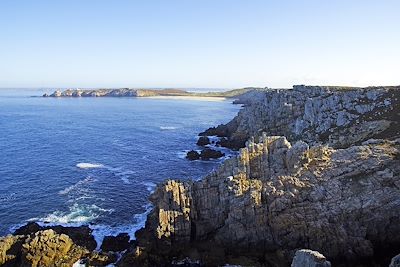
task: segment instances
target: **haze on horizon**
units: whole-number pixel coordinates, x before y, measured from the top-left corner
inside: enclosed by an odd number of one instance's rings
[[[400,61],[400,1],[392,0],[344,0],[324,1],[314,0],[292,1],[235,0],[169,1],[156,0],[136,1],[75,0],[63,1],[25,1],[5,0],[0,2],[0,87],[170,87],[235,88],[249,86],[290,87],[294,84],[347,85],[359,86],[400,84],[398,65]]]

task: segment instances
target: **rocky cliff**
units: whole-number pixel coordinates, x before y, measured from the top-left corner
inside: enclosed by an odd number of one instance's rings
[[[397,87],[350,88],[296,86],[291,90],[274,90],[258,91],[253,102],[248,102],[235,119],[226,125],[212,129],[213,132],[223,129],[228,138],[233,139],[237,136],[250,138],[237,157],[226,161],[221,167],[201,180],[197,182],[170,180],[159,186],[151,198],[155,208],[149,216],[145,229],[137,233],[139,244],[148,255],[155,254],[164,259],[174,257],[194,257],[209,265],[233,261],[239,254],[255,258],[257,263],[269,266],[286,266],[297,248],[308,248],[320,251],[335,262],[355,263],[366,260],[370,263],[400,251],[400,221],[399,92]]]

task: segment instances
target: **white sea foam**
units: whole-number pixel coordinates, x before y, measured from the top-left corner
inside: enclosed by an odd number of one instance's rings
[[[103,168],[104,166],[103,164],[91,163],[79,163],[75,165],[77,166],[76,167],[83,169],[98,168]]]
[[[110,208],[109,210],[101,208],[94,204],[90,205],[81,205],[76,203],[71,206],[67,212],[63,211],[56,211],[50,214],[49,214],[42,218],[33,218],[28,221],[36,221],[49,223],[60,224],[65,224],[76,223],[80,224],[85,223],[92,221],[100,216],[104,213],[111,213],[114,211]]]
[[[94,231],[92,233],[97,243],[97,249],[99,249],[102,243],[105,236],[116,235],[120,233],[128,233],[130,237],[130,241],[135,239],[135,232],[145,226],[146,219],[152,208],[152,204],[148,204],[144,207],[146,211],[140,214],[135,214],[133,217],[133,222],[128,225],[111,226],[107,225],[96,224],[89,227]]]
[[[160,128],[159,126],[160,130],[173,130],[177,129],[177,127],[171,126],[160,126]]]
[[[80,189],[83,185],[96,181],[96,179],[95,179],[90,176],[89,176],[84,179],[79,181],[75,184],[68,187],[60,191],[59,192],[60,195],[65,195],[77,189]]]
[[[152,182],[145,182],[141,183],[145,186],[146,186],[146,188],[150,193],[154,192],[154,190],[156,186],[156,184]]]

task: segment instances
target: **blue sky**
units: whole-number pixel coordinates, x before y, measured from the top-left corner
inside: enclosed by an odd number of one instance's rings
[[[290,87],[294,84],[357,85],[400,85],[400,1],[370,0],[292,0],[157,0],[126,1],[122,0],[87,0],[43,1],[1,0],[0,5],[0,87],[202,87],[225,88],[249,86]]]

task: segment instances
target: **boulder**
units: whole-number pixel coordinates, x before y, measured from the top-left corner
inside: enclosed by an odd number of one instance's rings
[[[302,250],[297,250],[294,257],[292,262],[291,267],[331,267],[331,263],[330,262],[326,260],[325,256],[320,253],[319,252],[306,249],[300,249]]]
[[[202,150],[200,154],[200,157],[202,160],[217,159],[224,156],[225,154],[219,151],[208,148],[206,148]]]
[[[197,144],[199,146],[204,146],[210,144],[210,139],[206,136],[202,136],[198,139]]]
[[[187,159],[192,160],[196,160],[200,159],[200,155],[197,151],[193,150],[192,150],[188,152],[186,156]]]

